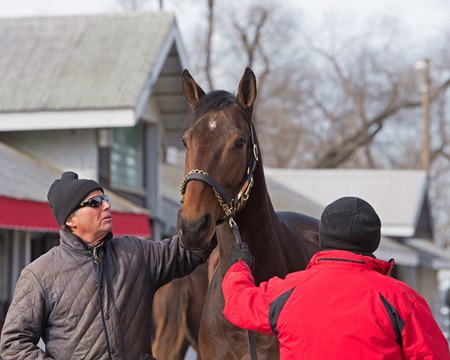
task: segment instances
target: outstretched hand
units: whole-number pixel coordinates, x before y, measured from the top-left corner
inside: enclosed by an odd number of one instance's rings
[[[254,258],[251,254],[247,244],[246,242],[242,242],[241,244],[234,242],[228,258],[228,261],[226,270],[227,270],[235,263],[241,259],[245,262],[247,263],[251,270],[254,266]]]

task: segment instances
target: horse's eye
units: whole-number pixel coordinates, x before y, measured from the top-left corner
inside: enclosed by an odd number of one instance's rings
[[[246,138],[244,137],[242,137],[240,138],[235,141],[235,148],[238,149],[242,149],[246,143]]]
[[[182,143],[185,149],[187,149],[187,145],[185,139],[182,139]]]

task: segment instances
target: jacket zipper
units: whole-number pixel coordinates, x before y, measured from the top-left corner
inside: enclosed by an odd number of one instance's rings
[[[356,263],[365,264],[365,261],[355,260],[350,259],[334,258],[319,258],[316,260],[321,261],[334,261],[349,262]]]
[[[108,332],[106,322],[103,306],[102,287],[103,269],[102,258],[102,254],[98,255],[98,248],[94,247],[93,252],[93,259],[95,267],[97,274],[97,281],[98,279],[97,287],[99,298],[101,312],[101,316],[104,330],[106,338],[106,342],[108,354],[108,359],[112,360],[111,350],[110,345]]]

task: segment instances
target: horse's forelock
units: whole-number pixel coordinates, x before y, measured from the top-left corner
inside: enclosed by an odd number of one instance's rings
[[[239,107],[236,102],[236,97],[232,94],[226,91],[222,90],[217,90],[210,92],[200,99],[195,108],[190,110],[183,131],[187,130],[196,123],[197,120],[205,115],[210,112],[216,111],[233,104],[236,104],[237,108],[245,115],[249,114]],[[250,115],[251,117],[251,110]]]
[[[192,114],[192,120],[194,121],[199,118],[212,111],[219,110],[224,107],[234,103],[236,99],[234,95],[226,91],[220,90],[210,92],[200,100],[198,104],[194,110]]]

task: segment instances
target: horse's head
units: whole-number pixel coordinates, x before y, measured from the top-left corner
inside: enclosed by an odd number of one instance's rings
[[[186,148],[185,176],[180,187],[183,197],[182,206],[178,214],[177,229],[183,246],[192,249],[199,249],[207,246],[215,231],[216,224],[234,214],[245,202],[253,180],[252,175],[257,159],[257,149],[254,143],[252,120],[253,105],[256,97],[256,80],[253,71],[247,68],[239,83],[237,97],[225,91],[214,91],[206,94],[185,69],[183,73],[183,90],[187,101],[191,109],[192,123],[183,136],[183,141]]]

